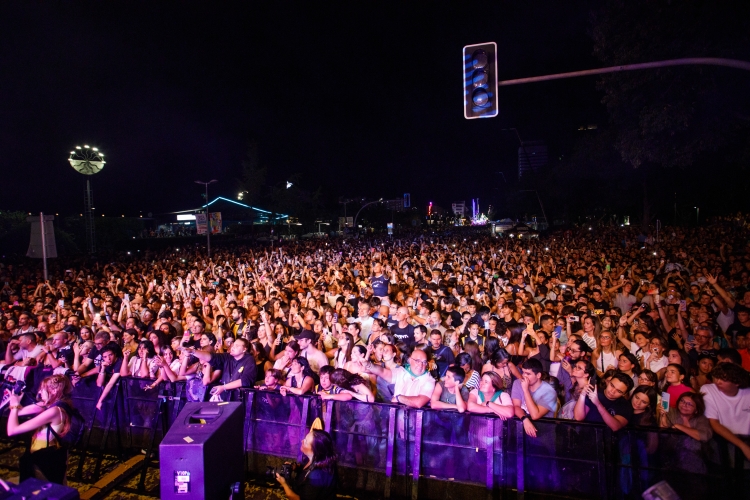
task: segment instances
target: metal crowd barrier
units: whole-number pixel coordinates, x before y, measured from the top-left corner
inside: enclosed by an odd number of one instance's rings
[[[100,411],[96,406],[103,389],[96,386],[95,377],[87,377],[74,386],[72,397],[74,406],[80,411],[86,422],[86,430],[80,444],[74,452],[80,456],[75,478],[80,482],[83,478],[83,469],[86,458],[92,457],[96,460],[93,472],[87,480],[94,483],[100,476],[103,461],[106,452],[112,452],[122,459],[126,451],[146,454],[146,458],[141,465],[139,491],[143,491],[147,469],[152,466],[153,450],[185,404],[185,382],[163,383],[153,389],[146,389],[152,380],[129,377],[121,377],[104,400]]]
[[[519,499],[526,493],[584,498],[637,499],[646,488],[666,479],[683,499],[750,492],[750,465],[737,449],[731,457],[725,442],[718,438],[703,444],[678,431],[628,428],[614,434],[607,426],[563,420],[548,419],[536,420],[537,438],[527,436],[519,419],[502,420],[494,416],[412,408],[394,404],[323,401],[315,396],[282,396],[279,392],[242,389],[246,415],[244,441],[247,458],[260,460],[263,456],[301,460],[300,444],[315,418],[320,417],[336,443],[340,466],[383,474],[383,497],[390,498],[393,478],[400,475],[406,486],[406,495],[416,499],[425,481],[444,481],[485,490],[489,498],[501,491],[515,490]],[[101,411],[94,408],[102,391],[93,379],[83,380],[74,388],[73,401],[86,420],[87,430],[77,452],[82,456],[75,476],[81,479],[85,457],[97,458],[92,482],[99,478],[104,452],[114,452],[122,457],[126,450],[146,454],[138,489],[143,489],[146,471],[151,464],[152,452],[187,400],[185,383],[165,383],[153,390],[145,390],[148,380],[122,377],[107,397]]]
[[[416,500],[421,480],[448,481],[485,489],[489,498],[499,490],[516,490],[518,499],[528,493],[586,498],[621,499],[640,498],[643,490],[664,479],[685,499],[705,497],[706,493],[731,494],[750,490],[750,475],[745,468],[750,466],[739,453],[735,454],[733,467],[721,458],[719,441],[713,440],[704,445],[677,431],[652,429],[627,429],[614,433],[604,425],[552,419],[536,420],[537,438],[526,436],[521,420],[515,419],[504,421],[494,416],[429,409],[414,409],[392,404],[322,401],[314,396],[281,396],[278,392],[243,390],[246,407],[246,453],[299,460],[299,446],[313,420],[319,416],[335,441],[340,465],[385,474],[383,497],[391,496],[391,479],[396,475],[408,477],[407,495]]]

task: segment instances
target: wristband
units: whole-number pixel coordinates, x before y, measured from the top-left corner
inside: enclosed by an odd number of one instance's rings
[[[401,404],[400,401],[400,395],[398,395],[397,394],[396,399],[399,404]]]
[[[12,405],[8,407],[10,408],[8,409],[13,410],[19,410],[23,408],[23,405]]]
[[[529,419],[530,419],[529,415],[527,414],[523,416],[522,416],[520,420],[523,422],[524,420]]]

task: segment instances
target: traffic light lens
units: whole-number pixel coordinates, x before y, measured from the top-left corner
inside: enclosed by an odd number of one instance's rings
[[[472,94],[472,99],[475,107],[486,107],[489,103],[489,96],[486,90],[480,87],[475,90]]]
[[[485,68],[488,63],[488,58],[487,53],[483,50],[478,50],[473,53],[472,58],[472,68],[477,69]]]
[[[465,119],[489,118],[498,116],[498,99],[496,94],[498,90],[497,53],[497,45],[494,41],[463,46],[462,56],[463,106]]]
[[[474,87],[486,87],[488,82],[488,75],[485,69],[478,69],[473,72],[472,78],[472,82]]]

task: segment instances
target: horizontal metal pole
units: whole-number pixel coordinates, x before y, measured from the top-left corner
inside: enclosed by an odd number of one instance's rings
[[[498,87],[545,81],[617,72],[677,66],[688,65],[709,65],[730,67],[750,71],[750,62],[732,59],[702,57],[704,58],[685,58],[643,63],[615,66],[610,67],[554,74],[517,79],[498,81]]]

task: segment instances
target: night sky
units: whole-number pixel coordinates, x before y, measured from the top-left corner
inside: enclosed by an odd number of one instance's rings
[[[524,140],[543,139],[549,144],[552,162],[570,149],[579,126],[607,121],[594,77],[502,88],[499,119],[466,121],[463,117],[461,58],[463,45],[496,40],[501,80],[598,67],[587,31],[590,2],[379,3],[369,2],[12,2],[0,4],[0,170],[3,174],[0,209],[73,213],[82,212],[85,178],[67,164],[68,153],[76,144],[96,146],[106,154],[107,168],[92,178],[96,212],[115,215],[156,214],[199,206],[202,188],[193,181],[218,179],[210,195],[236,196],[240,166],[251,138],[259,143],[261,164],[269,168],[269,183],[281,182],[292,173],[300,173],[305,187],[321,188],[330,199],[340,196],[398,197],[409,191],[415,204],[432,200],[447,207],[453,201],[488,196],[503,171],[508,180],[516,176],[518,140],[506,127],[516,127]]]

